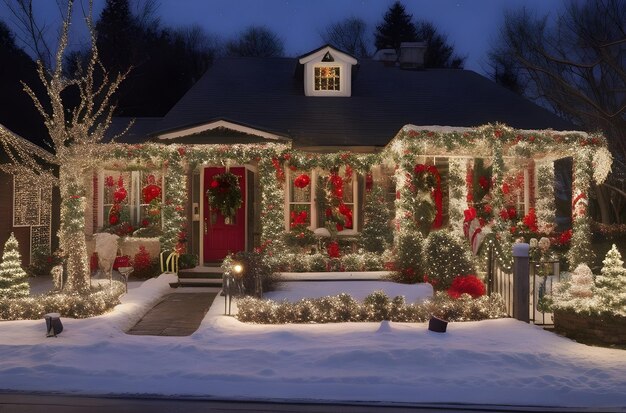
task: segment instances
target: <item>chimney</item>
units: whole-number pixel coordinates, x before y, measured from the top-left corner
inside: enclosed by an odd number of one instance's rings
[[[426,42],[402,42],[400,46],[400,52],[399,61],[401,69],[413,70],[420,69],[424,68],[424,58],[427,46]]]

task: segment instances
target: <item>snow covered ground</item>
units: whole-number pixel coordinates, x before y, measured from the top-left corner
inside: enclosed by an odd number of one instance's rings
[[[163,294],[171,291],[168,284],[175,277],[165,274],[131,290],[112,313],[86,320],[62,319],[66,330],[57,338],[45,338],[44,320],[0,322],[0,390],[60,392],[78,394],[152,394],[247,399],[280,399],[433,403],[459,403],[626,407],[626,351],[585,346],[530,325],[509,319],[450,324],[446,334],[428,332],[426,324],[383,323],[350,323],[319,325],[247,325],[223,314],[223,298],[218,297],[196,333],[188,337],[152,337],[127,335],[123,333]]]

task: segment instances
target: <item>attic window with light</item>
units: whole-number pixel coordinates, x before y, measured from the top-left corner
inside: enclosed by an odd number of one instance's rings
[[[353,57],[330,46],[326,46],[304,56],[299,59],[299,63],[304,65],[304,91],[306,96],[323,97],[347,97],[351,96],[351,78],[352,66],[356,65],[357,61]]]
[[[325,90],[330,91],[334,90],[339,91],[340,89],[340,67],[315,67],[315,90]]]

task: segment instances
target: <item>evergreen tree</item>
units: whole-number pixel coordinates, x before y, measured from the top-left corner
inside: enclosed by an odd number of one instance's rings
[[[419,231],[403,231],[396,237],[395,254],[395,269],[391,277],[393,281],[403,283],[415,283],[424,281],[424,262],[422,256],[422,251],[424,238]]]
[[[596,293],[605,310],[626,313],[626,270],[623,266],[623,261],[620,253],[614,244],[607,254],[603,262],[604,265],[601,271],[601,274],[596,277],[595,281]]]
[[[437,290],[447,290],[451,285],[455,277],[475,274],[475,269],[471,261],[468,256],[468,250],[463,245],[463,241],[448,231],[442,230],[432,232],[428,235],[424,251],[424,256],[427,279],[433,286]]]
[[[9,239],[6,241],[2,258],[2,263],[0,263],[0,297],[5,298],[14,298],[29,296],[29,285],[27,281],[27,274],[21,266],[21,259],[19,251],[19,243],[12,232]]]
[[[382,253],[393,241],[393,229],[390,224],[391,212],[385,201],[383,190],[380,186],[375,186],[366,194],[366,202],[364,208],[364,225],[360,238],[361,245],[366,251],[371,252]]]
[[[377,49],[392,48],[399,51],[401,42],[413,42],[418,40],[416,28],[412,21],[412,15],[407,13],[403,4],[397,1],[392,4],[383,17],[383,22],[376,27],[375,36],[375,45]]]
[[[424,66],[427,68],[445,68],[462,69],[464,64],[465,58],[454,54],[454,47],[448,43],[447,36],[438,32],[438,31],[431,21],[420,21],[416,24],[417,36],[417,40],[425,42],[427,46],[424,58]]]

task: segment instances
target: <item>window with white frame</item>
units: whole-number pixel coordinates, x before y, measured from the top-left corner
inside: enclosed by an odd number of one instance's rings
[[[341,73],[339,66],[316,66],[314,69],[314,89],[317,91],[341,91]]]
[[[333,171],[325,171],[317,169],[309,171],[296,171],[288,170],[287,181],[287,209],[286,229],[290,229],[298,225],[306,224],[310,229],[314,230],[338,221],[342,224],[340,234],[347,235],[358,231],[358,185],[356,172],[345,166]]]
[[[162,195],[162,173],[158,171],[119,171],[105,170],[100,172],[99,181],[99,206],[98,226],[113,226],[127,223],[136,228],[152,225],[160,227],[160,203]]]

